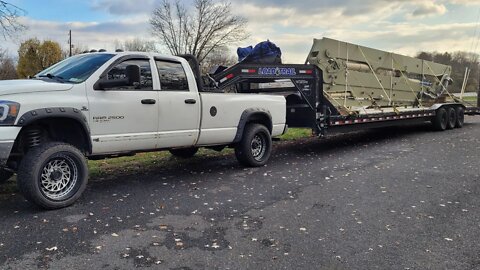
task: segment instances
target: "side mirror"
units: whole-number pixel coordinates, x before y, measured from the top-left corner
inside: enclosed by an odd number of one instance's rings
[[[140,66],[136,65],[128,65],[126,68],[125,72],[127,77],[129,87],[130,86],[132,86],[139,85],[141,81],[141,71]]]

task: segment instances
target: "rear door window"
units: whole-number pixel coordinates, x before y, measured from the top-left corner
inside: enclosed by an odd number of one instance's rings
[[[162,91],[189,91],[188,80],[184,69],[181,63],[177,62],[168,61],[160,60],[156,60],[156,63],[160,81]]]

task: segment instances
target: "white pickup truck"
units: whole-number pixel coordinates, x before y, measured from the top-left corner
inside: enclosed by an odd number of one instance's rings
[[[245,166],[263,166],[270,156],[272,137],[282,135],[286,129],[286,102],[283,96],[251,94],[229,94],[203,91],[196,61],[192,56],[176,57],[145,53],[120,52],[116,53],[103,52],[83,54],[69,58],[43,71],[30,80],[0,81],[0,182],[5,182],[16,172],[19,190],[29,201],[45,209],[53,209],[65,207],[75,202],[85,189],[88,178],[88,169],[86,158],[93,159],[113,157],[155,150],[169,150],[174,155],[182,157],[192,157],[199,147],[210,147],[220,150],[226,147],[234,147],[237,159]]]

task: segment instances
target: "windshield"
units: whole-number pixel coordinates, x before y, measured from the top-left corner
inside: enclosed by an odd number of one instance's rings
[[[87,79],[99,68],[114,56],[114,54],[82,54],[84,55],[79,55],[68,58],[56,64],[37,74],[34,78],[46,78],[52,79],[54,78],[61,82],[70,83],[82,83]]]

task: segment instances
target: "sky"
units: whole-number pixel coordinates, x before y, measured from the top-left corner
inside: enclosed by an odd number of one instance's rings
[[[282,48],[284,63],[303,63],[315,38],[327,37],[403,54],[414,55],[420,51],[452,52],[457,51],[480,52],[478,41],[480,36],[479,20],[480,16],[480,0],[304,0],[300,1],[284,0],[231,0],[233,13],[248,18],[247,31],[251,34],[249,39],[230,46],[233,55],[237,46],[245,47],[269,39]],[[151,31],[149,20],[152,12],[161,0],[6,0],[25,10],[26,14],[20,19],[29,28],[17,38],[9,41],[0,40],[0,47],[6,48],[11,55],[15,55],[21,41],[31,37],[55,40],[67,49],[68,31],[73,30],[73,44],[78,47],[113,50],[115,42],[137,38],[156,40]],[[188,4],[193,0],[181,0]]]

